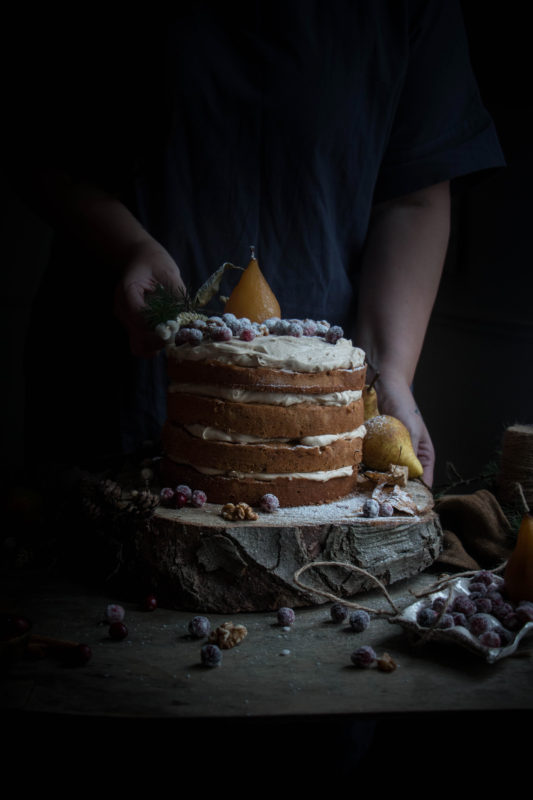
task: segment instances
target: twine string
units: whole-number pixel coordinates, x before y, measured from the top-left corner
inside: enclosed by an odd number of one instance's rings
[[[342,603],[344,606],[358,610],[363,610],[375,615],[388,616],[401,613],[394,603],[384,584],[377,578],[366,570],[351,564],[343,562],[329,561],[315,561],[305,565],[296,571],[293,578],[294,582],[302,589],[327,598],[335,602]],[[335,594],[322,589],[317,589],[303,583],[299,580],[301,574],[308,569],[316,567],[331,567],[329,566],[341,567],[365,576],[373,581],[381,590],[392,608],[392,612],[384,609],[374,609],[339,597]]]

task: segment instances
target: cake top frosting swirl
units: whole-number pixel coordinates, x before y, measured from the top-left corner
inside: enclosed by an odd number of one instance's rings
[[[248,367],[268,367],[300,372],[315,372],[334,369],[357,369],[364,364],[365,353],[360,349],[354,346],[350,340],[341,337],[334,345],[317,336],[301,337],[270,334],[263,336],[259,336],[250,341],[233,338],[227,341],[218,341],[206,340],[196,344],[167,344],[167,356],[177,361],[214,361]]]

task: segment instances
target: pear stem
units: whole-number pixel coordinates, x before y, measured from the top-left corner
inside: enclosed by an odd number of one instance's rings
[[[250,259],[252,260],[256,260],[255,251],[255,246],[250,246]]]
[[[379,371],[376,371],[372,379],[370,384],[368,386],[367,391],[370,391],[373,387],[376,382],[379,378],[380,374]]]

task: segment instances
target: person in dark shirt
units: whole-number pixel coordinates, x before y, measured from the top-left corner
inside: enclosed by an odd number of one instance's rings
[[[481,101],[470,66],[459,6],[455,1],[268,0],[243,3],[177,3],[172,12],[149,20],[131,20],[126,32],[109,23],[104,30],[73,34],[52,85],[43,95],[45,124],[33,157],[32,193],[58,233],[49,277],[36,310],[35,328],[64,343],[54,371],[52,355],[42,367],[35,358],[28,373],[32,382],[64,383],[66,362],[71,390],[64,402],[55,399],[48,410],[51,430],[84,420],[87,447],[116,439],[127,452],[157,434],[165,415],[165,380],[161,341],[145,325],[142,313],[147,295],[160,283],[178,289],[199,286],[224,260],[243,265],[252,244],[285,317],[329,319],[367,353],[370,379],[377,370],[380,411],[399,417],[407,426],[424,469],[424,480],[431,486],[435,453],[412,393],[414,376],[444,262],[449,235],[451,191],[462,177],[504,164],[494,127]],[[55,323],[49,319],[50,303],[73,275],[83,276],[84,298]],[[127,340],[95,310],[112,297]],[[78,89],[66,102],[62,91],[66,63]],[[30,438],[43,436],[36,425]]]

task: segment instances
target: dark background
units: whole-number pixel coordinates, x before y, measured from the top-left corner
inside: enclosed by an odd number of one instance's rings
[[[497,459],[504,429],[515,422],[532,423],[532,375],[533,315],[531,308],[533,281],[531,263],[533,244],[530,190],[532,167],[530,144],[532,127],[528,27],[522,16],[523,3],[488,4],[465,0],[463,6],[473,65],[484,101],[493,117],[507,161],[507,167],[472,185],[454,200],[453,231],[443,280],[427,335],[415,385],[417,398],[433,437],[437,452],[436,486],[447,485],[456,473],[467,479],[482,473]],[[33,297],[46,264],[51,233],[9,190],[3,179],[0,185],[3,264],[0,351],[3,369],[2,438],[2,475],[12,479],[23,467],[24,412],[22,354]],[[44,339],[31,344],[46,351],[61,345]],[[4,78],[16,82],[16,75],[6,74]]]

